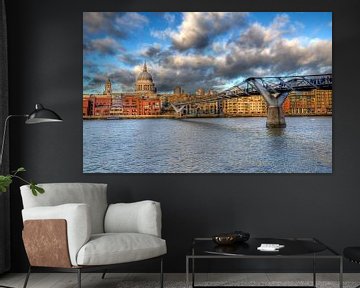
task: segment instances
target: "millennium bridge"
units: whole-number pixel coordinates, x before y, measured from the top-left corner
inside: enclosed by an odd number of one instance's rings
[[[266,127],[271,128],[281,128],[286,127],[285,117],[282,109],[282,105],[291,91],[307,91],[315,89],[332,90],[332,74],[318,74],[316,75],[289,76],[267,77],[252,77],[248,78],[239,84],[234,86],[219,93],[200,98],[196,97],[190,100],[170,103],[176,112],[181,115],[184,108],[188,105],[210,102],[214,102],[226,99],[241,97],[247,97],[255,95],[262,95],[267,104],[268,109]]]

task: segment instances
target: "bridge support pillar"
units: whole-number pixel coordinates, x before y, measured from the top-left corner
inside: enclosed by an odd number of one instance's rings
[[[289,92],[276,93],[272,93],[264,87],[260,81],[256,79],[251,79],[250,81],[256,88],[264,98],[268,105],[268,110],[266,126],[268,128],[285,128],[286,126],[285,117],[283,112],[282,105],[289,93]]]
[[[286,126],[286,124],[284,114],[281,106],[279,107],[269,106],[271,107],[268,107],[267,119],[266,126],[268,128],[285,128]]]

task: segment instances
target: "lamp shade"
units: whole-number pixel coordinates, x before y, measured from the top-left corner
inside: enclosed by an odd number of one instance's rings
[[[55,112],[49,109],[45,108],[40,104],[36,104],[35,106],[35,110],[29,114],[26,121],[24,122],[27,124],[34,124],[50,122],[61,122],[63,121],[61,117]]]

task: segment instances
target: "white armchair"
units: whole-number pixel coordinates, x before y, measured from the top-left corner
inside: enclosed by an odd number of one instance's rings
[[[163,288],[163,281],[162,256],[167,253],[166,241],[161,238],[161,211],[159,202],[147,201],[107,205],[106,184],[83,183],[54,183],[38,185],[45,189],[45,193],[36,197],[32,195],[30,188],[26,185],[20,188],[24,207],[22,212],[24,224],[23,237],[24,244],[30,264],[29,270],[24,284],[25,288],[32,270],[41,267],[51,268],[63,271],[78,272],[78,287],[81,288],[81,271],[106,270],[118,264],[149,259],[159,257],[161,264],[160,283]]]

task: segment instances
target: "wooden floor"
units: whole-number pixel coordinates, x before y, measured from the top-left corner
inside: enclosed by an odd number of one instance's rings
[[[82,287],[87,288],[102,287],[106,288],[131,287],[141,287],[141,283],[147,283],[146,287],[156,287],[159,280],[159,274],[141,274],[109,273],[103,281],[101,278],[101,273],[83,273],[82,278]],[[224,273],[220,274],[216,273],[210,274],[198,274],[197,281],[203,281],[207,282],[216,281],[222,281],[226,282],[228,279],[242,281],[251,279],[251,281],[263,285],[269,281],[273,281],[281,283],[282,281],[287,282],[292,281],[296,282],[307,281],[311,284],[312,278],[312,274],[302,273],[298,274],[282,273],[248,273],[234,274]],[[27,288],[77,288],[76,273],[32,273]],[[25,275],[20,273],[16,274],[9,273],[0,276],[0,285],[18,288],[22,288],[24,283]],[[180,287],[185,287],[185,274],[165,274],[165,288]],[[354,283],[360,284],[360,273],[344,274],[344,287],[353,287]],[[333,281],[337,287],[338,274],[332,273],[319,273],[316,280],[321,284],[321,281]]]

